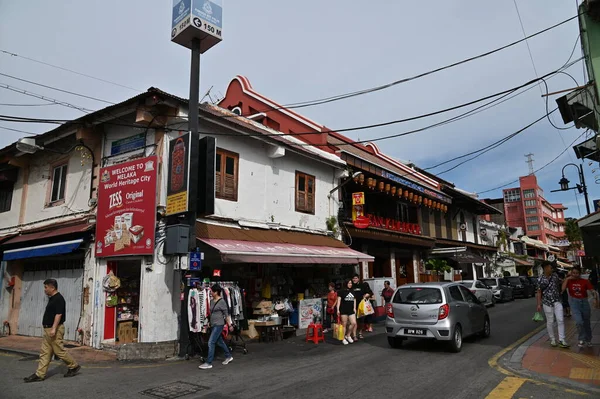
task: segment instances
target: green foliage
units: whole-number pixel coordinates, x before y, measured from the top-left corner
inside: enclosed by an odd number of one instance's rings
[[[498,241],[497,243],[499,251],[508,250],[508,233],[504,230],[500,230],[498,233]]]
[[[576,219],[570,218],[565,219],[566,224],[565,229],[565,234],[570,243],[572,248],[579,247],[580,243],[582,242],[582,238],[581,231],[577,223]]]
[[[435,271],[439,274],[440,273],[447,272],[451,272],[452,270],[447,261],[443,259],[432,258],[427,261],[426,265],[425,265],[427,270],[430,270]]]
[[[335,216],[331,216],[326,219],[326,224],[327,230],[332,232],[334,236],[337,236],[338,232],[338,221],[336,217]]]

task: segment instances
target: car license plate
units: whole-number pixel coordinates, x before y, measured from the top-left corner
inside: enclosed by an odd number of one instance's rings
[[[424,329],[415,329],[405,328],[405,334],[411,335],[415,335],[422,336],[426,335],[426,330]]]

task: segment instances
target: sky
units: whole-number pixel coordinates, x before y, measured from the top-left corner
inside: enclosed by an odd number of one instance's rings
[[[577,15],[576,0],[525,0],[490,2],[471,0],[431,0],[426,2],[335,0],[323,1],[223,0],[223,41],[204,54],[201,60],[201,98],[210,88],[212,98],[222,96],[232,77],[246,75],[256,91],[282,104],[313,100],[376,86],[411,76],[495,49],[524,37],[518,14],[528,35]],[[0,0],[0,49],[19,55],[0,54],[0,73],[112,102],[121,102],[152,86],[185,98],[189,97],[190,51],[170,41],[172,0],[53,0]],[[581,56],[578,25],[575,20],[528,40],[531,56],[525,42],[498,53],[378,92],[297,111],[334,130],[412,117],[451,107],[521,85],[564,66],[574,49],[573,61]],[[524,154],[533,153],[535,170],[543,166],[569,147],[565,153],[536,175],[549,201],[567,205],[567,217],[586,215],[583,197],[573,191],[556,193],[563,165],[578,161],[570,145],[584,140],[584,129],[557,130],[546,118],[499,147],[441,176],[463,190],[480,193],[480,198],[500,198],[502,189],[484,192],[529,174]],[[519,96],[462,120],[403,137],[376,141],[386,154],[425,168],[485,146],[528,125],[546,114],[545,88],[534,87]],[[5,85],[93,110],[104,108],[109,104],[48,89],[0,75],[0,104],[18,104],[27,106],[0,105],[0,114],[39,118],[70,119],[81,116],[83,112],[58,105],[36,106],[47,102],[5,89]],[[374,129],[346,132],[353,139],[368,140],[424,127],[465,112],[467,108],[431,117]],[[27,134],[3,129],[7,127],[37,134],[50,130],[54,126],[0,121],[0,149]],[[591,200],[600,198],[600,166],[583,162]],[[577,84],[565,74],[548,78],[549,92],[573,88]],[[26,58],[56,65],[128,87],[122,87],[54,68]],[[584,83],[582,61],[567,70],[580,85]],[[557,111],[550,117],[557,127],[567,128]],[[578,180],[574,166],[564,170],[571,183]],[[429,170],[439,174],[456,162]],[[555,95],[548,98],[549,110],[556,108]]]

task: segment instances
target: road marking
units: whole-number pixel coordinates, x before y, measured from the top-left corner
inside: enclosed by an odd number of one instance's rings
[[[526,379],[519,378],[515,377],[505,377],[486,397],[486,399],[508,399],[512,398],[526,381]]]
[[[579,362],[580,362],[589,366],[593,369],[600,370],[600,359],[594,357],[589,355],[580,354],[580,353],[569,352],[565,351],[564,354],[574,359]]]
[[[569,378],[574,379],[576,379],[593,380],[595,371],[593,369],[585,368],[572,368],[570,372]]]
[[[533,383],[537,385],[542,385],[550,388],[583,396],[588,396],[589,394],[585,392],[572,389],[568,389],[556,385],[533,379],[520,377],[513,372],[504,368],[498,364],[498,360],[507,353],[523,343],[547,327],[545,325],[541,325],[515,342],[497,353],[488,360],[489,366],[499,372],[507,376],[490,394],[492,393],[509,378],[513,378],[527,382]],[[512,396],[506,397],[503,398],[512,398]]]

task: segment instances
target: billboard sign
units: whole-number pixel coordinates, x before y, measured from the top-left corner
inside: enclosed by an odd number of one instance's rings
[[[100,181],[98,191],[98,200],[95,253],[97,257],[136,255],[153,255],[155,243],[156,203],[157,181],[157,156],[152,156],[102,168],[100,172]]]
[[[170,153],[168,171],[166,209],[166,215],[169,216],[187,212],[189,204],[189,176],[190,154],[190,148],[191,134],[188,133],[170,141]]]
[[[222,23],[223,11],[222,0],[173,0],[172,17],[171,40],[185,47],[190,48],[192,39],[200,39],[200,52],[202,53],[218,43],[222,40]]]

